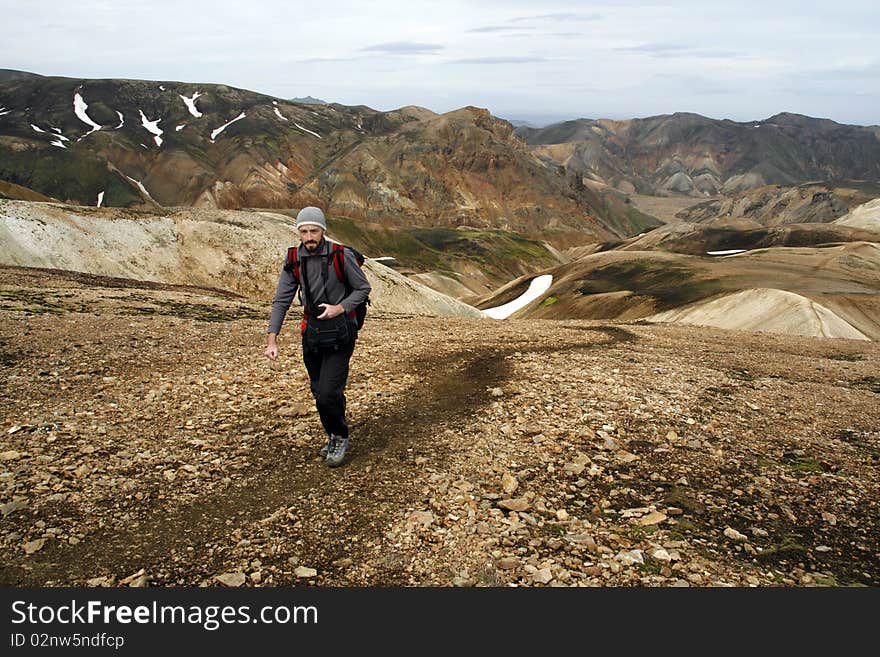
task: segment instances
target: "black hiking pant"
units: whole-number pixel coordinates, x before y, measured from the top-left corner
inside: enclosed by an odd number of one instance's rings
[[[344,393],[349,371],[349,364],[356,343],[353,339],[348,345],[333,349],[321,348],[314,351],[303,347],[303,358],[310,380],[310,388],[315,400],[322,425],[328,435],[335,434],[347,438],[349,429],[345,419],[346,401]]]

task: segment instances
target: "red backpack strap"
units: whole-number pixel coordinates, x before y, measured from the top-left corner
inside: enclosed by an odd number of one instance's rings
[[[344,245],[333,242],[333,256],[332,258],[337,277],[339,281],[344,282]]]
[[[300,281],[300,278],[298,264],[298,247],[293,246],[288,248],[285,264],[285,268],[291,272],[298,285]]]
[[[300,283],[300,277],[298,257],[298,247],[293,246],[288,248],[287,255],[285,261],[285,269],[289,270],[299,286]],[[304,308],[303,317],[300,327],[300,334],[302,335],[306,328],[308,315],[306,310]]]

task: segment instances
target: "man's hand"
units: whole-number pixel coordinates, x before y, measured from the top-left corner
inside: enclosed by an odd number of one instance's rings
[[[329,304],[323,303],[318,306],[324,308],[324,311],[321,315],[317,316],[317,319],[322,320],[331,319],[343,313],[344,309],[341,305],[337,304]]]
[[[277,342],[275,338],[275,334],[269,334],[268,343],[264,353],[265,356],[271,360],[276,360],[279,352]]]

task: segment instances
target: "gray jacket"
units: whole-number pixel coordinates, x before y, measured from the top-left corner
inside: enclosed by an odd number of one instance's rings
[[[344,250],[344,275],[351,292],[346,297],[346,285],[337,277],[331,258],[331,244],[325,237],[314,255],[310,254],[302,244],[298,248],[298,258],[304,267],[307,267],[306,277],[309,284],[310,300],[316,306],[322,303],[341,304],[347,314],[368,298],[372,288],[350,249]],[[268,332],[278,334],[287,313],[297,292],[300,291],[300,304],[305,305],[302,292],[291,271],[282,268],[273,302],[268,328]],[[323,260],[327,260],[328,270],[326,289],[322,275]]]

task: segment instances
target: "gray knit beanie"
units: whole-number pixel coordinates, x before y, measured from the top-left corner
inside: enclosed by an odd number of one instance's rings
[[[324,214],[321,209],[313,206],[308,206],[300,210],[296,219],[296,228],[298,229],[300,226],[309,224],[318,226],[326,231],[326,222]]]

